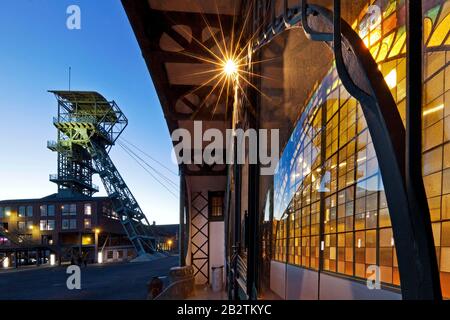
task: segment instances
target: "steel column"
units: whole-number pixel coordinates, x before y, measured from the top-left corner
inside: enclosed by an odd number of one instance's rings
[[[406,119],[406,161],[405,166],[406,186],[409,198],[416,200],[412,202],[411,218],[416,234],[419,254],[424,262],[420,265],[422,289],[432,295],[427,297],[438,299],[442,299],[442,295],[440,286],[439,273],[428,205],[422,175],[422,127],[423,75],[423,28],[422,1],[413,0],[407,0],[407,18],[406,22],[407,28],[407,54],[406,52],[407,74]]]
[[[180,206],[179,211],[180,209],[179,216],[180,221],[179,232],[179,262],[180,266],[185,266],[186,264],[185,247],[185,227],[186,229],[185,220],[185,178],[183,170],[181,166],[180,171]]]

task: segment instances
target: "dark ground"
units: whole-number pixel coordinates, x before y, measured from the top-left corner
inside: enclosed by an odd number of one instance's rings
[[[90,265],[81,268],[81,290],[67,290],[66,281],[70,275],[65,273],[67,266],[47,268],[38,267],[14,272],[0,272],[0,300],[45,299],[80,299],[87,300],[110,299],[146,299],[147,293],[147,284],[153,276],[167,276],[170,268],[178,264],[178,257],[173,256],[149,262]],[[166,284],[169,279],[163,279]]]

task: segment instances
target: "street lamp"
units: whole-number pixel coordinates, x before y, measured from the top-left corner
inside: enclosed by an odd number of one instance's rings
[[[94,254],[95,258],[94,258],[96,263],[102,263],[103,258],[100,258],[98,251],[98,236],[100,232],[100,229],[96,228],[94,229],[95,239],[95,252]]]
[[[169,252],[171,250],[171,246],[173,242],[170,238],[167,242],[169,248]]]

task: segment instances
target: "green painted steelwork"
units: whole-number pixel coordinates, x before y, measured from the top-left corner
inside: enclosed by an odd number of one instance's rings
[[[114,101],[107,101],[103,96],[96,92],[74,91],[49,91],[54,94],[58,102],[58,116],[54,118],[53,123],[58,131],[58,141],[48,141],[48,148],[58,153],[58,174],[51,176],[50,180],[56,183],[60,192],[81,193],[90,196],[99,189],[91,183],[93,174],[98,173],[113,204],[114,210],[118,215],[126,233],[139,255],[154,252],[154,237],[148,220],[109,156],[108,152],[128,124],[128,120]]]

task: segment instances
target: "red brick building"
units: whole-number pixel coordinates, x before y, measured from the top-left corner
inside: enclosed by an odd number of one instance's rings
[[[106,197],[94,197],[78,194],[67,195],[58,193],[39,199],[0,200],[0,256],[11,256],[10,261],[15,263],[15,253],[19,258],[19,264],[25,264],[38,262],[43,263],[48,262],[49,256],[52,252],[63,261],[69,261],[73,258],[78,259],[79,254],[89,262],[94,262],[96,246],[99,252],[104,250],[104,261],[113,260],[119,260],[134,257],[134,253],[117,215],[112,208],[110,200]],[[114,247],[117,250],[109,250]]]

